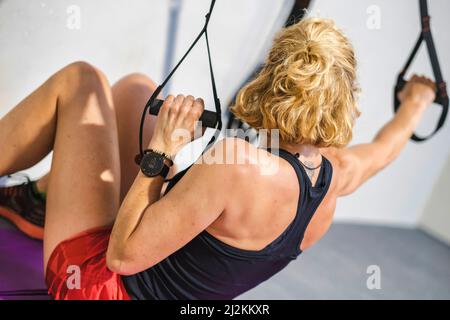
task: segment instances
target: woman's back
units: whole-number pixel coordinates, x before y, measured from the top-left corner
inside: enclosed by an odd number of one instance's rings
[[[237,184],[225,210],[219,218],[206,229],[210,234],[224,242],[235,247],[248,250],[260,250],[277,238],[285,230],[295,217],[298,204],[300,189],[298,180],[293,166],[281,157],[272,155],[268,152],[239,139],[226,139],[228,153],[237,149],[246,151],[237,153],[239,163],[238,178],[242,183]],[[321,238],[328,229],[332,221],[336,199],[334,178],[326,195],[307,228],[301,250],[309,247]],[[315,187],[320,169],[316,169],[316,173],[310,184]],[[269,173],[265,173],[268,163],[272,169]],[[231,169],[236,172],[236,167]]]
[[[156,265],[140,273],[124,278],[125,287],[132,297],[138,299],[231,299],[263,282],[281,270],[301,253],[300,244],[307,226],[330,187],[333,171],[331,164],[324,156],[313,186],[299,160],[291,153],[282,149],[270,151],[275,154],[271,156],[264,150],[256,150],[254,146],[246,145],[246,151],[233,160],[241,162],[233,165],[224,164],[224,171],[228,168],[231,179],[240,179],[228,196],[229,202],[224,211],[217,220],[183,247]],[[246,142],[227,138],[224,143],[219,143],[219,150],[223,145],[227,156],[238,145]],[[169,185],[166,193],[170,191],[183,177],[188,170],[179,173]],[[262,174],[268,165],[274,169],[270,173]],[[256,155],[257,151],[264,160],[250,158]]]

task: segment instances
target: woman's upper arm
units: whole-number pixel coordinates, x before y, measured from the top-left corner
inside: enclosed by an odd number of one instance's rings
[[[231,191],[232,183],[232,174],[231,170],[233,166],[218,164],[209,164],[198,162],[191,167],[180,181],[162,198],[147,208],[140,223],[129,239],[127,246],[127,261],[123,262],[122,274],[133,274],[151,267],[182,247],[216,220],[224,210],[228,195]]]
[[[386,165],[385,158],[382,146],[373,141],[372,143],[360,144],[347,148],[327,148],[323,155],[327,156],[334,164],[334,174],[337,175],[337,192],[339,196],[344,196],[352,193],[358,189],[361,185],[374,175]]]

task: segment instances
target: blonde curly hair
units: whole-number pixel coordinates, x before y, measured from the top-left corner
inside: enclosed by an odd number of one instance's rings
[[[356,83],[356,61],[353,48],[348,39],[332,20],[317,18],[307,18],[280,31],[275,38],[264,66],[257,76],[240,90],[231,109],[234,115],[256,129],[279,129],[280,138],[287,143],[310,144],[320,147],[341,147],[347,145],[351,139],[354,122],[360,114],[356,100],[359,89]]]

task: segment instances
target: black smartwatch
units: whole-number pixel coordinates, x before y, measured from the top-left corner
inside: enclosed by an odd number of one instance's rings
[[[164,179],[169,174],[170,167],[173,163],[171,159],[167,156],[164,153],[149,149],[144,151],[144,154],[140,162],[140,167],[143,174],[150,177],[162,176]],[[169,165],[165,164],[168,163]]]

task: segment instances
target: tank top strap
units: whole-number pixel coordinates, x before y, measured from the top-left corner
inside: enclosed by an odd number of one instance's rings
[[[331,183],[332,175],[332,166],[328,159],[322,155],[322,163],[316,183],[313,187],[305,169],[296,156],[289,152],[283,149],[277,149],[279,156],[289,162],[294,169],[298,179],[300,192],[299,197],[296,215],[291,225],[291,227],[286,230],[289,233],[285,235],[285,242],[283,246],[286,250],[286,254],[295,259],[301,253],[300,246],[302,241],[307,227],[313,216],[326,194]],[[275,150],[270,150],[273,154]]]

